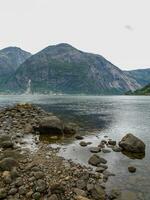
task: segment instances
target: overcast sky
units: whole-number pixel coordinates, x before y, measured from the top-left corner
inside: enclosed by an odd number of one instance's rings
[[[127,69],[146,68],[150,67],[150,0],[0,0],[0,47],[1,49],[8,46],[18,46],[25,50],[35,53],[47,46],[64,42],[72,45],[81,50],[100,54],[119,67],[123,69]]]

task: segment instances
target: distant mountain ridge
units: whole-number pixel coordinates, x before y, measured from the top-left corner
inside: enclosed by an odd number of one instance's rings
[[[140,89],[133,91],[129,91],[124,94],[129,95],[150,95],[150,84],[147,85]]]
[[[21,64],[28,58],[32,55],[30,53],[23,50],[17,47],[8,47],[6,48],[5,48],[1,50],[0,51],[0,83],[2,83],[4,81],[15,72],[20,65]]]
[[[150,68],[145,68],[147,69],[140,69],[128,71],[124,71],[126,74],[132,78],[133,78],[142,86],[144,86],[150,83]]]
[[[56,93],[79,94],[121,94],[129,90],[134,90],[142,86],[133,78],[129,76],[124,72],[101,56],[99,55],[84,52],[77,49],[68,44],[63,43],[57,45],[49,46],[41,51],[34,55],[33,55],[23,62],[13,75],[8,81],[5,85],[5,90],[10,91],[14,91],[14,87],[16,92],[23,92],[27,89],[28,81],[31,80],[31,91],[34,92],[45,93],[52,92]]]

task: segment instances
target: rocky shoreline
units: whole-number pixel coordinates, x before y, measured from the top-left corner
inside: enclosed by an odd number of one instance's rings
[[[29,199],[52,200],[98,200],[121,199],[121,193],[114,189],[110,194],[106,194],[105,189],[105,184],[109,177],[114,175],[107,170],[108,166],[106,165],[107,161],[96,154],[101,151],[108,153],[109,150],[104,148],[107,145],[117,152],[121,151],[125,142],[124,139],[121,143],[122,147],[117,146],[115,141],[107,140],[109,141],[103,140],[98,147],[90,148],[93,154],[89,160],[89,164],[96,166],[96,171],[91,167],[82,166],[71,161],[58,156],[57,153],[60,149],[54,149],[50,146],[39,141],[39,134],[43,134],[46,132],[53,132],[60,136],[76,134],[76,125],[72,124],[65,124],[58,118],[51,113],[48,113],[37,107],[27,104],[22,105],[18,105],[8,108],[4,108],[0,113],[0,177],[1,175],[0,184],[0,199],[11,200],[24,200]],[[28,135],[32,135],[33,142],[36,147],[36,150],[32,152],[27,148],[25,139]],[[82,147],[89,145],[83,141],[79,143]],[[130,166],[129,171],[134,172],[137,170],[132,166]],[[83,139],[80,135],[75,135],[76,139]],[[143,145],[142,150],[145,148]]]

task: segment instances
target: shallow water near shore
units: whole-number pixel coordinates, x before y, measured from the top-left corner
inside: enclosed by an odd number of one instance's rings
[[[64,95],[60,96],[46,95],[19,95],[21,96],[13,95],[0,95],[0,107],[2,108],[5,106],[12,105],[16,103],[32,103],[41,107],[47,111],[52,112],[67,122],[74,122],[80,125],[82,129],[81,134],[84,134],[84,141],[89,141],[93,143],[86,147],[81,147],[79,144],[80,141],[75,140],[74,137],[66,138],[61,138],[57,140],[55,138],[51,139],[47,136],[41,138],[42,141],[46,141],[55,147],[61,147],[59,155],[80,163],[86,165],[91,154],[89,148],[95,146],[97,146],[106,135],[110,138],[119,141],[125,134],[130,132],[139,137],[146,143],[146,156],[142,159],[133,159],[119,152],[103,153],[99,153],[100,155],[108,160],[109,171],[117,175],[114,177],[110,177],[107,183],[107,187],[109,190],[113,188],[119,188],[123,190],[128,190],[136,193],[136,199],[150,200],[150,194],[149,188],[150,184],[150,179],[149,175],[150,171],[150,121],[150,97],[139,96],[70,96]],[[128,165],[132,165],[137,168],[137,172],[131,175],[128,171]]]

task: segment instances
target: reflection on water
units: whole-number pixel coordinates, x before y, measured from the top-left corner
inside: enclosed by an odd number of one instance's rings
[[[137,160],[136,158],[132,159],[130,155],[125,155],[119,152],[112,152],[106,154],[102,152],[98,153],[107,159],[109,168],[110,171],[116,174],[116,176],[110,178],[107,184],[107,188],[111,189],[115,186],[124,190],[130,190],[136,193],[138,199],[150,200],[150,190],[149,192],[150,178],[149,174],[150,172],[150,123],[150,97],[126,96],[41,96],[30,96],[28,95],[23,97],[19,96],[0,96],[0,106],[10,105],[17,102],[30,102],[42,106],[46,110],[54,113],[66,121],[70,121],[78,123],[82,129],[80,133],[84,135],[86,141],[92,141],[92,144],[86,147],[81,147],[78,140],[74,140],[74,137],[68,138],[51,138],[42,136],[41,140],[46,141],[52,144],[56,143],[61,146],[60,154],[66,158],[70,158],[77,162],[86,165],[91,154],[90,149],[91,146],[97,146],[106,134],[110,138],[118,141],[127,133],[132,133],[141,138],[146,144],[146,155]],[[128,171],[128,165],[132,165],[137,168],[137,172],[131,175]]]

